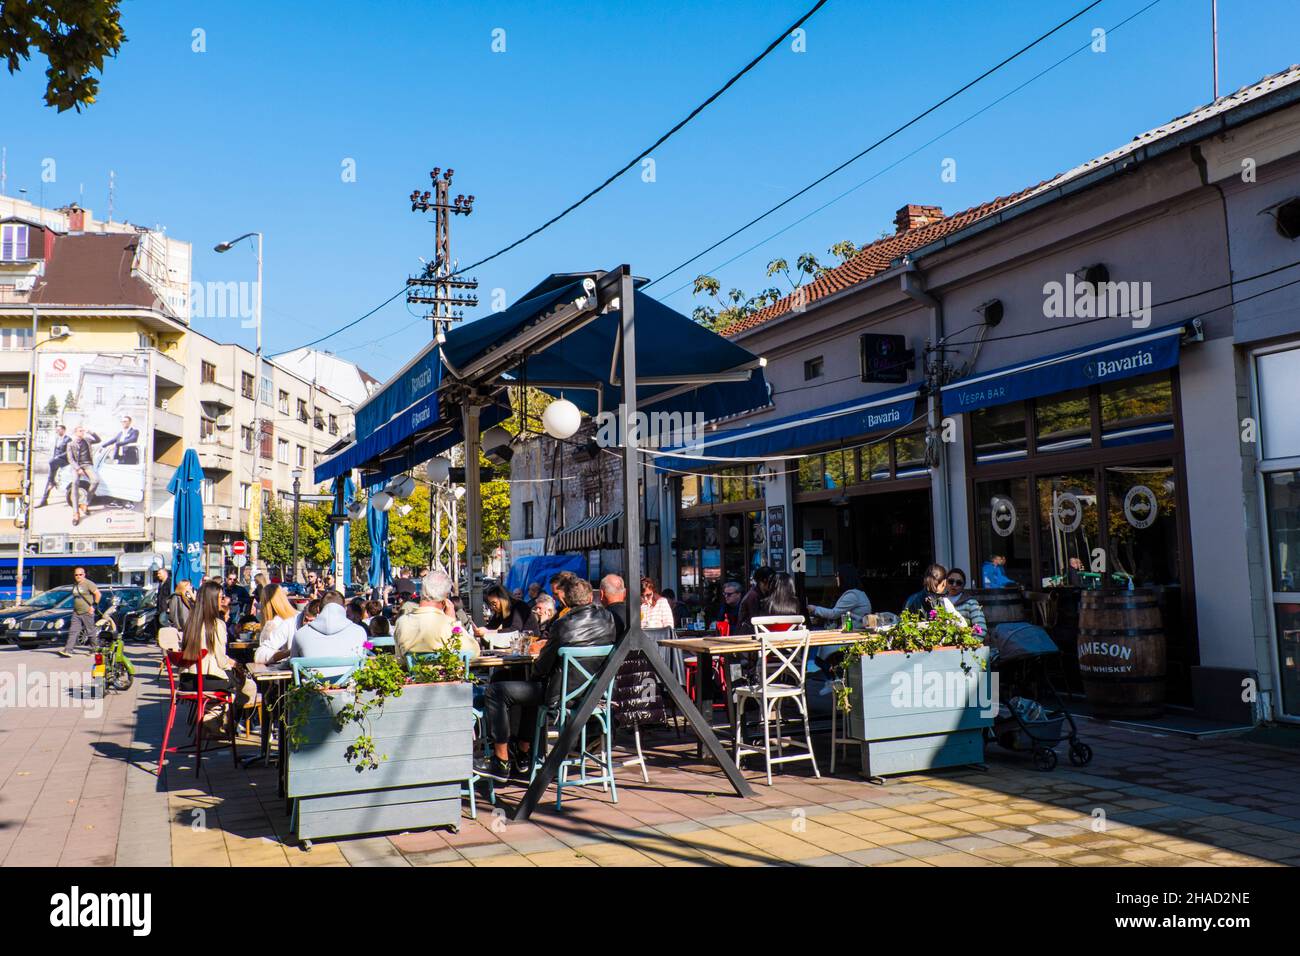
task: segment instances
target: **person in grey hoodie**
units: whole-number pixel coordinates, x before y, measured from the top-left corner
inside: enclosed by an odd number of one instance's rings
[[[344,607],[342,596],[334,592],[328,592],[323,599],[323,606],[320,614],[308,624],[298,629],[293,636],[291,648],[291,658],[348,657],[363,658],[366,653],[364,645],[369,638],[365,629],[349,620]],[[320,671],[323,677],[332,677],[343,673],[343,669],[325,668]]]

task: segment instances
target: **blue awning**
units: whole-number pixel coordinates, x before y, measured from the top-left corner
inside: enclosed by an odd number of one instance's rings
[[[480,412],[484,430],[510,417],[507,389],[521,382],[553,395],[563,395],[588,414],[616,410],[623,400],[619,355],[622,314],[620,309],[595,314],[576,305],[585,296],[583,280],[605,275],[595,272],[551,276],[510,308],[451,329],[441,347],[433,346],[386,385],[356,417],[356,441],[316,467],[314,477],[319,484],[355,468],[363,469],[363,483],[370,484],[410,469],[461,442],[461,408],[426,382],[472,384],[494,400]],[[637,410],[647,413],[699,413],[708,421],[731,416],[768,405],[769,391],[758,359],[753,354],[645,294],[634,291],[637,322]],[[422,363],[426,356],[436,356],[444,366],[440,375],[430,375]],[[402,400],[427,389],[426,394],[403,406]],[[396,406],[399,410],[380,420],[383,411]],[[541,329],[536,326],[552,317],[558,320]],[[476,370],[492,367],[490,375]]]
[[[814,447],[907,426],[916,419],[919,390],[915,384],[838,403],[801,413],[740,428],[718,431],[695,442],[668,449],[654,461],[658,469],[696,470],[715,461],[740,460],[761,460],[804,448]]]
[[[354,416],[356,434],[369,434],[374,432],[401,412],[410,408],[422,399],[435,393],[441,379],[442,365],[435,345],[428,346],[391,381],[356,409]]]
[[[39,567],[67,567],[115,565],[118,559],[114,556],[106,555],[35,555],[26,557],[24,561],[24,568]],[[16,569],[18,560],[14,557],[2,557],[0,561],[0,568],[9,568]]]
[[[1077,348],[968,377],[945,386],[942,390],[943,414],[957,414],[1165,370],[1178,364],[1180,341],[1186,329],[1186,322]]]

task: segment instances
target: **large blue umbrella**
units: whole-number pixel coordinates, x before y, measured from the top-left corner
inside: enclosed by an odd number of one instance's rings
[[[201,483],[205,478],[197,453],[192,449],[188,449],[168,485],[167,491],[174,496],[172,581],[188,580],[197,588],[203,576],[203,555],[204,527]]]
[[[383,587],[391,582],[391,567],[388,549],[388,513],[377,508],[371,503],[367,511],[367,525],[371,554],[371,561],[369,575],[369,584],[372,589]],[[369,501],[373,502],[373,496],[382,490],[383,484],[379,483],[370,487],[368,491]]]

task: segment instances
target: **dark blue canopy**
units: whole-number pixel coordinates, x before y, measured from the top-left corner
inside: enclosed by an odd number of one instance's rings
[[[173,548],[172,581],[188,580],[197,588],[203,577],[203,554],[204,528],[201,484],[205,477],[195,449],[187,449],[179,466],[170,480],[167,489],[173,496]]]
[[[585,317],[565,330],[543,336],[534,326],[584,296],[583,279],[602,276],[595,272],[551,276],[509,308],[450,330],[443,346],[431,345],[357,412],[356,441],[316,467],[315,478],[320,483],[354,468],[362,468],[366,484],[381,480],[416,466],[462,441],[460,408],[436,389],[458,381],[496,395],[496,401],[481,410],[481,426],[485,429],[510,417],[506,388],[522,382],[554,395],[562,394],[587,413],[616,410],[624,398],[617,354],[622,320],[621,309]],[[756,356],[645,294],[636,291],[637,410],[648,413],[702,413],[706,420],[717,420],[769,405],[768,387]],[[375,425],[370,409],[377,401],[387,408],[411,399],[386,420]],[[443,368],[440,374],[429,374],[428,355],[438,354]],[[494,364],[493,372],[479,380],[476,365]]]

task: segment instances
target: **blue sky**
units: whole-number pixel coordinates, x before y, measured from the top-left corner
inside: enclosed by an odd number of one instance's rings
[[[405,201],[434,165],[456,168],[454,191],[477,195],[476,212],[453,222],[453,249],[465,263],[513,240],[575,199],[672,125],[807,8],[808,0],[743,3],[622,3],[242,2],[127,1],[122,18],[129,42],[105,70],[99,101],[83,113],[58,114],[42,105],[44,63],[36,59],[17,77],[0,74],[9,192],[41,198],[41,161],[56,158],[58,182],[43,186],[47,206],[78,200],[104,216],[109,169],[116,171],[116,217],[158,226],[194,244],[196,282],[252,279],[251,249],[216,256],[211,245],[251,229],[266,233],[265,339],[268,352],[292,348],[346,323],[396,291],[432,245],[432,226]],[[655,154],[655,182],[632,171],[556,227],[478,271],[484,314],[494,288],[511,301],[547,273],[630,264],[641,275],[657,277],[975,76],[1085,4],[1083,0],[911,0],[832,0],[807,24],[806,53],[783,46]],[[1107,37],[1105,53],[1082,52],[988,110],[988,105],[1151,1],[1107,0],[1072,26],[779,213],[651,290],[684,313],[697,304],[684,284],[703,271],[750,292],[770,284],[763,272],[769,259],[877,238],[907,201],[963,209],[1065,170],[1211,98],[1209,0],[1164,0]],[[1292,64],[1300,16],[1295,0],[1220,0],[1221,93]],[[400,300],[324,345],[383,378],[400,366],[430,334]],[[235,319],[195,323],[218,338],[252,343]],[[492,30],[505,30],[506,52],[492,52]],[[941,164],[956,160],[956,182],[941,181]],[[192,52],[194,29],[205,30],[206,53]],[[341,180],[342,163],[356,162],[356,183]],[[807,214],[867,179],[867,183],[812,216]]]

